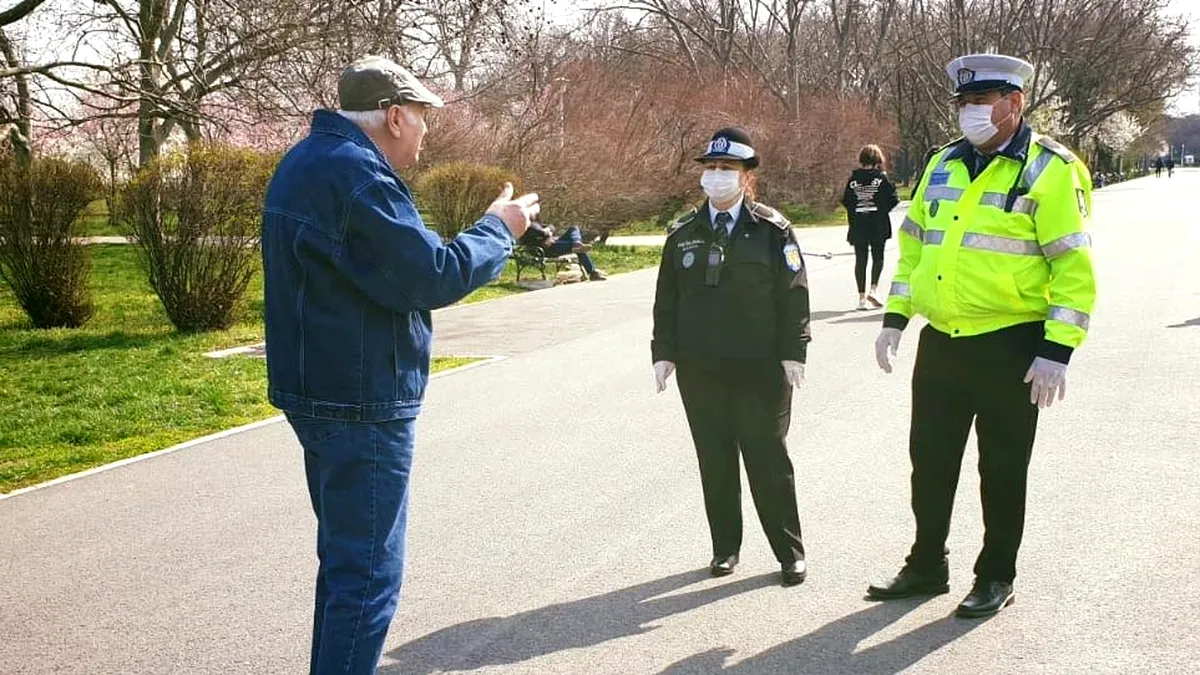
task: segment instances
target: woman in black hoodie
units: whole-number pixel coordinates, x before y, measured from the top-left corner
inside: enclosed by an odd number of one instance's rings
[[[875,145],[867,145],[860,151],[859,158],[860,167],[852,172],[843,194],[842,203],[847,211],[849,223],[848,242],[855,248],[856,258],[855,272],[859,296],[858,310],[883,307],[877,296],[877,288],[883,265],[883,255],[885,243],[892,235],[889,213],[898,203],[896,191],[883,169],[885,159],[880,148]],[[872,259],[871,287],[868,295],[866,286],[866,271],[869,253]]]

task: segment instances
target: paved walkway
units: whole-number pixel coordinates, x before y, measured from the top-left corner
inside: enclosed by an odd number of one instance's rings
[[[418,438],[407,583],[381,671],[387,675],[453,672],[523,674],[782,673],[1194,673],[1200,670],[1200,604],[1190,598],[1200,583],[1200,473],[1195,467],[1200,425],[1200,295],[1195,272],[1200,230],[1178,196],[1200,191],[1200,172],[1183,170],[1174,177],[1128,182],[1097,193],[1095,237],[1102,293],[1089,342],[1072,364],[1070,399],[1045,414],[1035,455],[1016,605],[989,621],[967,622],[948,616],[969,585],[981,531],[973,448],[965,463],[952,538],[952,594],[925,602],[870,604],[862,598],[867,581],[894,572],[911,537],[907,459],[908,370],[915,350],[915,330],[905,336],[897,376],[879,374],[871,350],[880,316],[849,311],[855,299],[849,258],[812,261],[816,326],[808,381],[796,401],[791,443],[811,572],[805,585],[785,590],[746,497],[747,537],[737,575],[713,580],[702,573],[709,554],[695,462],[676,389],[654,396],[648,354],[652,270],[438,313],[439,350],[506,355],[506,360],[435,380]],[[296,443],[285,424],[271,425],[0,502],[0,671],[10,674],[292,674],[305,671],[310,613],[314,531]]]

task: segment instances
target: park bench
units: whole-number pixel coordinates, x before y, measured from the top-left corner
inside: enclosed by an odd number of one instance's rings
[[[578,267],[580,274],[586,277],[575,254],[567,254],[555,257],[547,257],[545,250],[539,245],[517,245],[514,249],[512,256],[517,266],[516,281],[520,282],[522,272],[528,268],[535,268],[540,272],[542,280],[546,280],[546,265],[553,265],[555,274],[570,270],[572,266]]]

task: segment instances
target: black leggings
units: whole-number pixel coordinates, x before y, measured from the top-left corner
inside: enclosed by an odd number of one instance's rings
[[[866,274],[868,250],[872,259],[872,267],[871,284],[873,288],[877,285],[883,269],[883,259],[885,242],[880,242],[855,245],[855,273],[859,293],[863,295],[866,291]]]

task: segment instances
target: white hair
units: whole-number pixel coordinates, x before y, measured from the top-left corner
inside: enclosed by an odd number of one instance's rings
[[[357,111],[338,110],[339,114],[345,118],[353,122],[365,131],[378,131],[383,129],[386,124],[387,114],[387,109],[379,109],[375,110]]]
[[[374,110],[358,111],[338,110],[339,114],[351,121],[366,131],[381,131],[386,126],[388,108]],[[417,125],[421,118],[408,106],[401,106],[401,110],[411,124]]]

